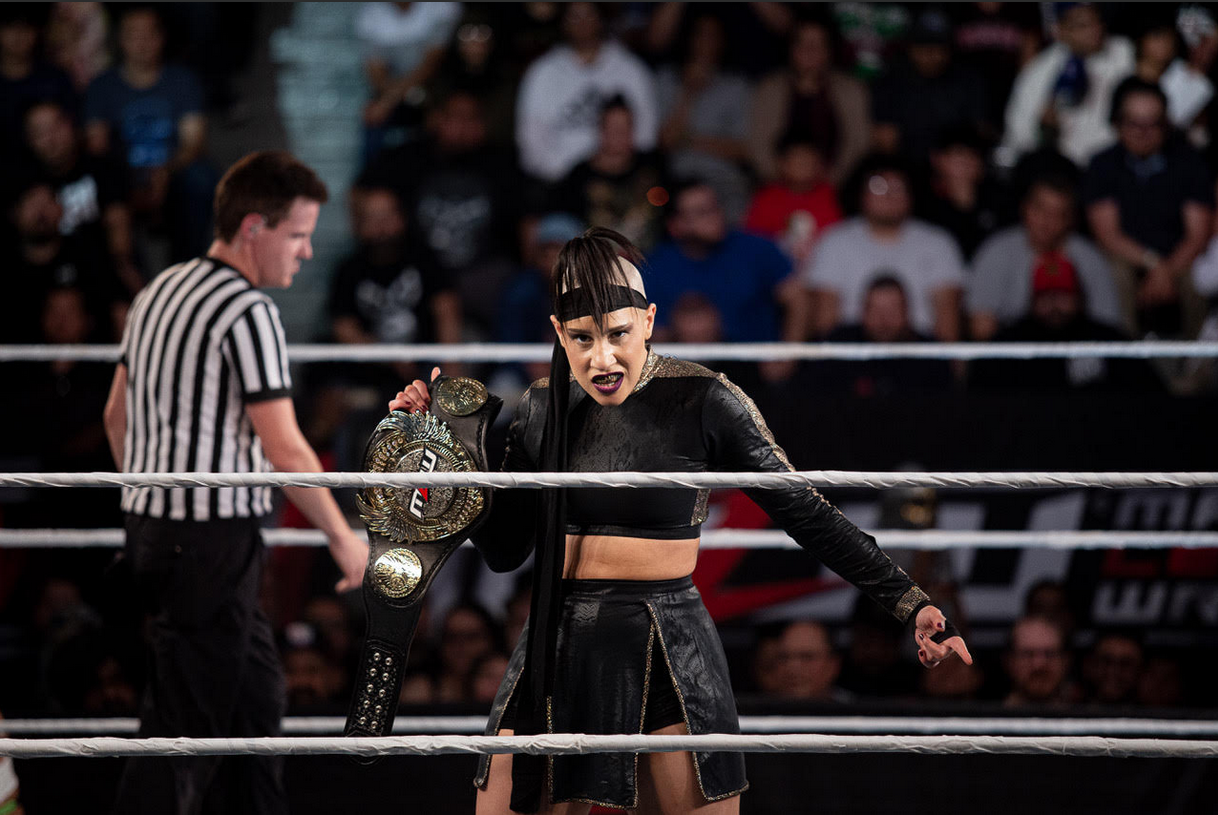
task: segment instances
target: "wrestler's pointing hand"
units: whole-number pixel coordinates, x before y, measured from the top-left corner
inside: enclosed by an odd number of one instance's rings
[[[411,413],[424,412],[428,409],[430,402],[429,386],[421,380],[415,380],[395,396],[389,403],[388,407],[390,411],[399,410]],[[440,367],[434,367],[430,378],[433,382],[440,374]]]
[[[932,668],[954,653],[958,654],[966,665],[972,665],[973,660],[961,636],[957,635],[947,637],[941,642],[934,641],[933,636],[946,632],[950,625],[941,611],[933,606],[926,606],[919,610],[916,620],[915,638],[918,650],[919,659],[925,667]]]

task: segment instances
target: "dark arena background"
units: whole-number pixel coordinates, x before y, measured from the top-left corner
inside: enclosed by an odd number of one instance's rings
[[[563,244],[592,225],[614,228],[640,246],[648,298],[656,304],[656,349],[721,371],[751,396],[796,470],[1046,475],[1031,487],[867,489],[826,483],[821,492],[892,555],[960,629],[976,661],[922,669],[908,631],[814,558],[774,541],[733,543],[772,524],[742,490],[713,491],[694,580],[723,640],[745,732],[1142,737],[1175,740],[1218,738],[1218,305],[1218,102],[1218,7],[1191,3],[321,3],[5,3],[0,6],[0,194],[4,198],[0,340],[0,473],[116,472],[103,417],[132,301],[163,268],[206,254],[213,238],[213,193],[224,171],[252,150],[286,149],[314,169],[330,193],[292,286],[270,291],[284,328],[298,424],[328,472],[362,471],[364,446],[394,393],[433,369],[477,378],[506,402],[487,447],[495,471],[517,401],[531,381],[548,374],[552,333],[546,278]],[[147,674],[148,619],[124,552],[119,489],[0,485],[0,710],[14,738],[134,736]],[[955,754],[752,752],[742,813],[1213,813],[1218,807],[1218,771],[1212,758],[997,755],[965,748]],[[305,517],[276,490],[260,597],[285,671],[290,736],[336,735],[351,699],[365,625],[361,592],[334,593],[340,574]],[[529,608],[530,568],[496,575],[466,546],[431,585],[402,686],[398,726],[426,716],[428,733],[479,733]],[[386,757],[369,766],[332,755],[286,758],[291,812],[399,811],[473,812],[475,756]],[[125,759],[77,756],[0,762],[0,815],[110,811]],[[1153,478],[1134,488],[1059,485],[1048,473],[1197,473],[1193,487]],[[364,536],[353,489],[334,491],[351,526]]]

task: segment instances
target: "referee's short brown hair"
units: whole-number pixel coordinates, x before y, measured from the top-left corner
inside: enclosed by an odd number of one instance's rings
[[[245,216],[252,213],[263,215],[269,228],[274,228],[287,213],[296,197],[323,203],[328,200],[328,189],[313,170],[285,151],[255,151],[236,162],[224,175],[217,186],[214,202],[215,234],[221,240],[229,244],[233,241]]]

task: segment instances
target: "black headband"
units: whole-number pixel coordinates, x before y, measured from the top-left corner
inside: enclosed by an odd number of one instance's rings
[[[557,307],[557,316],[560,322],[565,322],[583,317],[595,315],[596,311],[591,299],[583,287],[577,287],[559,295]],[[647,309],[649,305],[647,298],[640,292],[630,287],[612,284],[609,288],[609,301],[600,312],[606,313],[629,307]]]

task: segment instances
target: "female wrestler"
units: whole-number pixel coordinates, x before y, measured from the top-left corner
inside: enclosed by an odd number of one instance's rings
[[[515,569],[536,548],[531,614],[493,707],[487,733],[738,733],[737,717],[722,645],[691,581],[708,491],[664,488],[626,489],[581,488],[566,490],[499,490],[490,519],[473,538],[493,570]],[[595,228],[565,244],[550,281],[557,339],[550,377],[533,383],[523,397],[509,431],[505,471],[788,471],[792,469],[750,399],[725,378],[701,366],[655,354],[649,347],[656,306],[647,302],[634,248],[618,233]],[[478,778],[478,815],[518,812],[587,813],[592,804],[659,813],[736,813],[746,784],[742,754],[717,752],[536,757],[499,755],[483,761]],[[930,668],[955,652],[971,664],[965,643],[913,581],[813,488],[746,490],[800,544],[903,621],[914,620],[920,661]],[[430,400],[427,384],[415,380],[389,403],[392,410],[425,410]]]

